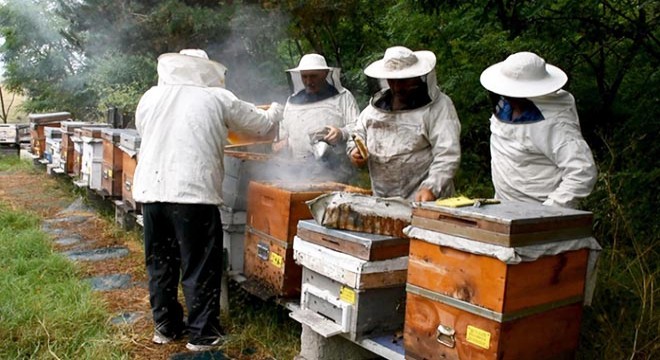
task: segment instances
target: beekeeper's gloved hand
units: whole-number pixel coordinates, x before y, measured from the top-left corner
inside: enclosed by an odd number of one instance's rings
[[[268,117],[270,121],[274,123],[278,123],[282,121],[284,107],[280,104],[276,102],[272,102],[270,106],[266,112]]]

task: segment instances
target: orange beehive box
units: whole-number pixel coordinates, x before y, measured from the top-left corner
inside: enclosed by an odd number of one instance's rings
[[[44,128],[47,127],[54,127],[59,128],[62,121],[71,119],[71,114],[67,112],[59,112],[56,113],[29,114],[31,150],[32,154],[40,158],[43,156],[46,147]]]
[[[253,228],[281,240],[291,243],[296,233],[297,224],[299,220],[312,218],[311,212],[305,202],[326,193],[337,191],[342,191],[364,193],[370,193],[367,190],[344,184],[333,182],[326,182],[313,184],[307,183],[281,182],[261,182],[251,181],[248,188],[247,224]]]
[[[139,204],[135,201],[132,195],[134,174],[138,160],[138,154],[141,138],[136,129],[131,129],[120,133],[120,147],[122,150],[122,197],[125,203],[133,210],[140,212]]]
[[[410,250],[408,270],[408,283],[436,293],[493,311],[506,314],[518,312],[552,303],[567,301],[582,301],[584,292],[588,250],[584,249],[566,252],[552,256],[544,256],[535,261],[527,262],[511,265],[489,256],[479,255],[412,238],[410,242]]]
[[[582,307],[582,303],[574,303],[519,317],[501,318],[474,313],[463,308],[448,304],[428,292],[413,290],[409,286],[407,290],[406,311],[404,333],[405,358],[412,360],[494,360],[498,359],[521,360],[542,360],[573,359],[578,345]]]
[[[73,136],[71,139],[73,143],[73,165],[72,172],[75,177],[80,177],[81,173],[82,161],[82,152],[83,154],[82,145],[82,128],[76,128],[73,132]]]
[[[125,130],[121,129],[108,128],[102,130],[103,148],[102,181],[102,190],[108,195],[114,197],[122,197],[122,180],[123,152],[119,147],[120,133]]]
[[[286,297],[299,295],[302,270],[293,260],[293,240],[296,233],[298,221],[312,218],[311,213],[305,202],[325,193],[336,191],[347,191],[369,193],[363,189],[344,184],[329,182],[315,184],[286,182],[259,182],[251,181],[248,187],[247,217],[244,271],[251,284],[256,284],[260,286],[249,286],[248,290],[257,288],[265,290],[263,297],[276,296]]]
[[[72,174],[75,160],[74,151],[74,143],[73,139],[74,135],[74,130],[86,126],[91,125],[91,123],[80,121],[64,121],[60,123],[60,127],[62,134],[61,153],[62,167],[66,174]]]
[[[246,226],[245,251],[244,270],[252,286],[247,289],[263,298],[274,296],[285,297],[294,297],[300,294],[302,271],[301,267],[294,262],[292,244]]]

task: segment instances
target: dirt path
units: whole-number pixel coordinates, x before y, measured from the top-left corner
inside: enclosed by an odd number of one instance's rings
[[[169,359],[172,354],[185,351],[185,341],[180,341],[166,345],[154,345],[151,340],[153,330],[149,308],[149,298],[143,261],[143,251],[139,235],[120,231],[111,220],[103,218],[93,209],[85,205],[70,207],[75,198],[68,187],[71,179],[56,179],[38,169],[7,172],[0,172],[0,201],[7,204],[14,209],[34,213],[44,221],[44,227],[53,239],[53,249],[58,252],[121,248],[128,249],[128,255],[100,261],[76,261],[82,278],[101,277],[114,274],[130,274],[130,285],[124,289],[107,290],[95,292],[103,299],[112,318],[108,319],[108,326],[116,326],[130,353],[132,359]],[[130,318],[132,323],[113,324],[117,319]],[[57,241],[69,239],[72,241]]]

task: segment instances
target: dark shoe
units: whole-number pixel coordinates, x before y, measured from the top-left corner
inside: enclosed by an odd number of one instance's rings
[[[214,337],[209,337],[196,339],[192,339],[187,343],[186,348],[189,350],[197,352],[214,350],[222,345],[224,341],[224,336],[216,336]]]
[[[171,334],[166,333],[161,331],[158,328],[154,330],[154,334],[152,338],[152,342],[156,344],[167,344],[173,341],[177,340],[181,338],[185,335],[185,330],[184,330]]]

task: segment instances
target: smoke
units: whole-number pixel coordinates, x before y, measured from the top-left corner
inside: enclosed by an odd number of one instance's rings
[[[280,61],[278,48],[286,36],[285,32],[289,21],[289,17],[274,9],[266,10],[257,5],[242,5],[238,6],[229,24],[230,34],[228,38],[221,43],[211,44],[208,49],[210,56],[228,67],[227,80],[227,88],[233,92],[241,99],[258,104],[270,104],[273,100],[283,104],[290,93],[285,72],[287,65]]]

